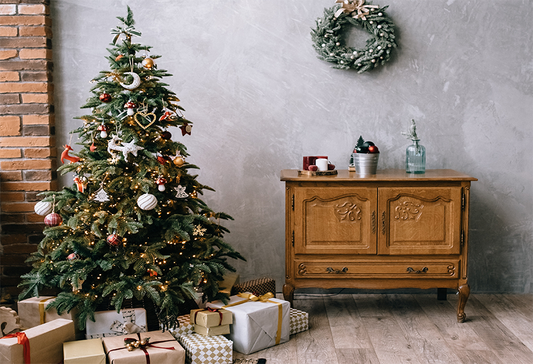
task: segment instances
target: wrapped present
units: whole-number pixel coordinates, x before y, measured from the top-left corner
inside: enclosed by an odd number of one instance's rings
[[[229,296],[232,294],[231,292],[234,285],[235,285],[239,278],[239,274],[234,272],[227,272],[223,277],[223,281],[219,281],[218,283],[220,292],[225,293]]]
[[[190,320],[193,324],[202,326],[208,328],[216,326],[227,325],[232,324],[233,318],[231,311],[220,309],[211,309],[199,309],[191,310],[190,316]]]
[[[235,295],[239,293],[250,292],[257,296],[263,295],[269,292],[276,293],[276,285],[274,279],[264,277],[264,278],[255,279],[238,284],[234,285],[232,289],[232,295]]]
[[[186,364],[231,364],[233,357],[233,342],[222,336],[205,336],[194,333],[187,335],[180,336],[180,342],[185,349],[186,353]]]
[[[60,363],[63,359],[63,343],[67,341],[71,341],[75,339],[75,329],[73,321],[60,318],[26,330],[5,336],[0,339],[0,363],[5,364],[44,363],[42,358],[46,358],[46,363]]]
[[[94,322],[88,318],[86,322],[86,338],[89,339],[113,336],[120,336],[126,334],[133,334],[147,331],[147,322],[145,309],[139,308],[133,308],[131,309],[123,309],[118,312],[113,310],[111,311],[105,311],[95,312],[95,320]]]
[[[230,325],[228,324],[229,325],[225,325],[210,327],[206,327],[198,325],[194,325],[194,332],[198,333],[199,334],[207,336],[213,336],[230,334]]]
[[[194,325],[190,323],[190,315],[181,315],[183,316],[178,316],[177,320],[179,324],[179,326],[175,328],[170,328],[169,331],[177,340],[180,336],[190,334],[192,333],[194,329]]]
[[[244,354],[249,354],[288,341],[290,334],[290,328],[289,313],[290,305],[288,301],[273,298],[272,292],[259,297],[249,293],[241,293],[235,296],[231,296],[228,304],[218,301],[207,303],[207,307],[222,308],[233,312],[233,323],[229,337],[229,339],[233,341],[235,350]]]
[[[290,333],[291,335],[308,330],[308,313],[307,313],[303,311],[292,308],[290,308]]]
[[[26,329],[31,328],[50,321],[60,318],[69,319],[75,321],[75,314],[74,310],[69,313],[65,312],[61,315],[58,315],[55,308],[46,309],[46,306],[50,304],[57,297],[51,296],[42,296],[40,297],[34,297],[27,299],[18,302],[18,315],[19,313],[21,328]]]
[[[101,339],[91,339],[87,340],[73,341],[63,343],[63,350],[64,364],[106,364],[106,357]]]
[[[172,335],[168,332],[152,331],[120,336],[104,337],[102,340],[110,364],[132,364],[163,363],[184,364],[185,360],[185,351]]]

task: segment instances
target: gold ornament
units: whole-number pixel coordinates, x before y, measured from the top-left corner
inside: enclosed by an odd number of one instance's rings
[[[134,346],[131,344],[127,344],[126,346],[128,351],[132,351],[134,350]]]
[[[154,60],[148,57],[142,61],[143,68],[149,69],[153,68],[154,64]]]
[[[181,167],[185,162],[185,161],[181,156],[177,156],[173,161],[173,162],[177,167]]]

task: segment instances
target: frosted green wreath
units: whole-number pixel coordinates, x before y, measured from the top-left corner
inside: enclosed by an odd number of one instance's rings
[[[364,0],[336,0],[341,4],[325,9],[323,18],[318,18],[316,22],[316,29],[312,29],[311,35],[314,42],[313,46],[318,54],[318,58],[335,64],[332,68],[343,69],[355,69],[358,73],[362,73],[379,65],[384,65],[390,58],[391,49],[396,47],[393,21],[384,13],[387,6],[381,7],[374,5],[364,4]],[[366,41],[366,48],[358,49],[344,45],[343,38],[347,25],[361,27],[372,36]]]

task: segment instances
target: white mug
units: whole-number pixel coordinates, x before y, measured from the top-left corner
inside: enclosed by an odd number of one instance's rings
[[[327,171],[328,169],[328,165],[329,163],[327,159],[319,158],[321,159],[316,159],[315,164],[318,168],[318,171]]]

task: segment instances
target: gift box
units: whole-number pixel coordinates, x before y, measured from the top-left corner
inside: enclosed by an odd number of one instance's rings
[[[234,285],[235,285],[239,278],[239,274],[234,272],[227,272],[223,277],[223,281],[219,281],[218,283],[220,292],[225,293],[229,296],[232,294],[232,289]]]
[[[169,331],[177,340],[180,336],[190,334],[192,333],[194,329],[194,325],[190,323],[190,315],[182,315],[177,318],[177,320],[179,324],[179,326],[175,328],[170,328]]]
[[[211,310],[207,309],[197,309],[191,310],[190,317],[190,322],[196,325],[199,325],[208,328],[216,326],[227,325],[232,324],[233,318],[231,311],[220,309]]]
[[[172,335],[168,332],[153,331],[127,335],[107,337],[102,339],[107,356],[109,364],[132,364],[163,363],[184,364],[185,360],[185,351]],[[128,343],[140,343],[141,340],[145,340],[149,338],[148,344],[139,346],[130,351],[126,345]]]
[[[234,285],[232,289],[232,295],[235,295],[239,293],[250,292],[258,296],[266,294],[269,292],[276,293],[276,285],[274,279],[264,277],[264,278],[255,279],[238,284]]]
[[[146,311],[141,308],[133,308],[131,309],[123,309],[119,312],[111,310],[112,311],[105,311],[95,312],[95,320],[94,322],[88,318],[86,322],[86,339],[100,338],[112,336],[118,336],[126,334],[133,334],[147,331],[147,326]]]
[[[101,339],[88,339],[90,340],[85,340],[66,342],[63,345],[63,352],[64,364],[106,364],[106,357]]]
[[[209,336],[213,336],[230,334],[230,325],[225,325],[210,327],[206,327],[198,325],[194,325],[194,332],[195,332],[202,335]]]
[[[34,297],[27,299],[18,302],[18,314],[20,318],[21,328],[26,329],[34,327],[44,323],[52,321],[59,318],[67,319],[75,321],[75,314],[74,310],[69,313],[65,312],[61,315],[58,315],[56,309],[53,308],[46,310],[46,306],[50,304],[57,297],[51,296],[43,296],[39,297]]]
[[[249,354],[288,341],[290,334],[290,327],[289,314],[290,306],[289,302],[274,298],[272,293],[259,297],[253,295],[248,293],[241,294],[235,296],[231,296],[228,304],[218,301],[207,303],[207,307],[218,308],[223,308],[233,313],[233,322],[229,336],[229,339],[233,341],[235,350],[244,354]]]
[[[0,363],[7,364],[43,363],[43,358],[48,363],[60,363],[63,359],[63,343],[67,341],[71,341],[75,339],[75,327],[73,321],[60,318],[14,334],[8,335],[0,339]]]
[[[179,340],[186,352],[186,364],[231,364],[233,355],[233,342],[222,336],[205,336],[195,333],[181,336]]]
[[[290,333],[291,335],[304,331],[308,330],[308,313],[307,313],[303,311],[292,308],[290,308]]]

